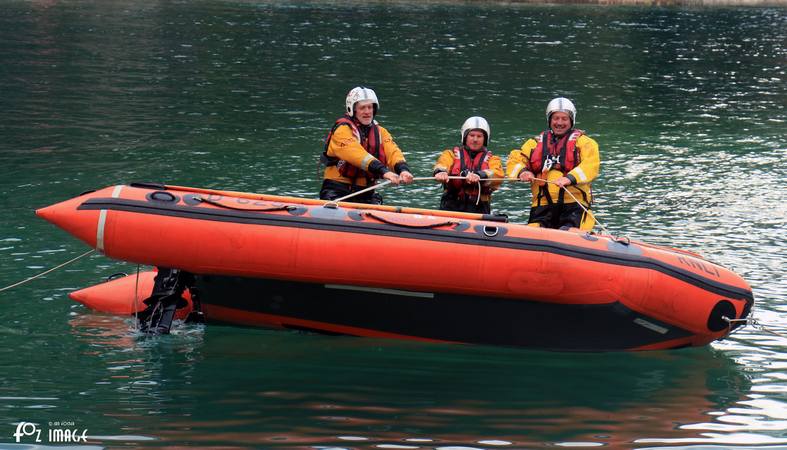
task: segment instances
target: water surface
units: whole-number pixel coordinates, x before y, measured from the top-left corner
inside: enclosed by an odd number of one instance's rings
[[[597,217],[613,233],[697,252],[740,273],[753,286],[757,303],[755,315],[767,328],[749,327],[706,348],[638,354],[604,353],[554,353],[468,346],[430,345],[215,326],[183,326],[172,336],[141,340],[129,320],[96,314],[68,300],[68,292],[138,268],[94,254],[34,282],[0,293],[0,444],[14,445],[16,423],[65,421],[89,430],[90,445],[105,447],[393,448],[545,448],[556,447],[663,448],[770,448],[787,445],[787,322],[785,318],[785,204],[787,12],[784,8],[663,8],[461,4],[228,2],[30,1],[0,0],[0,206],[0,287],[10,285],[83,253],[86,246],[35,217],[32,210],[95,188],[137,181],[316,197],[320,182],[316,162],[330,124],[342,112],[346,90],[361,83],[375,89],[382,103],[379,118],[403,148],[417,176],[427,176],[440,150],[455,145],[464,118],[482,114],[492,125],[491,149],[502,156],[545,127],[544,105],[557,94],[573,99],[579,110],[577,123],[601,144],[602,174],[595,184]],[[437,207],[438,186],[424,182],[383,192],[389,204]],[[530,190],[507,184],[495,197],[494,207],[525,221]]]

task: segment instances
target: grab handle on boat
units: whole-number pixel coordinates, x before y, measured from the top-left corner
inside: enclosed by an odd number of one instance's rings
[[[228,205],[223,203],[199,196],[195,196],[194,199],[204,203],[207,203],[219,207],[235,210],[241,211],[264,212],[282,211],[283,210],[289,211],[297,208],[296,206],[290,205],[273,205],[262,207],[257,208],[237,207],[232,205]]]
[[[626,236],[621,236],[623,237],[614,237],[614,241],[623,245],[625,245],[627,246],[631,244],[631,242],[630,238]]]
[[[454,226],[459,224],[459,222],[452,220],[448,220],[440,222],[434,223],[414,223],[400,222],[394,221],[382,216],[369,211],[361,213],[366,216],[371,217],[384,223],[392,225],[408,227],[409,228],[418,228],[422,229],[435,228],[443,226],[447,226],[451,225]]]

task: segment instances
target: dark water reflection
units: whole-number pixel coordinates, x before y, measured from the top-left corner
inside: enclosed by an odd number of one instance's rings
[[[757,408],[757,402],[744,402],[753,382],[725,352],[700,349],[683,352],[638,354],[561,354],[465,346],[439,346],[363,339],[311,336],[294,333],[247,331],[217,327],[209,329],[183,327],[171,338],[138,341],[128,328],[128,322],[88,314],[71,320],[78,340],[90,343],[102,364],[94,369],[102,380],[86,394],[109,401],[91,406],[91,414],[101,413],[103,425],[116,432],[156,437],[158,446],[187,441],[199,446],[228,444],[275,446],[332,445],[347,447],[396,444],[426,447],[459,445],[486,448],[482,441],[498,441],[497,446],[535,446],[566,441],[628,446],[651,435],[644,430],[659,430],[658,439],[678,439],[695,436],[694,431],[675,428],[675,424],[697,426],[719,415],[735,417],[726,409]],[[123,398],[121,406],[113,403],[115,398]]]
[[[427,176],[438,152],[456,142],[463,119],[479,113],[492,123],[492,150],[503,156],[544,126],[543,107],[553,95],[569,95],[579,107],[578,124],[601,143],[603,174],[595,184],[597,217],[614,233],[697,252],[740,273],[754,286],[758,318],[767,328],[748,327],[710,348],[657,354],[546,354],[505,349],[422,345],[222,328],[185,328],[167,339],[139,340],[126,320],[92,314],[67,299],[68,292],[134,267],[93,255],[45,278],[0,295],[0,352],[4,365],[0,381],[0,415],[10,437],[14,422],[68,418],[87,428],[100,445],[384,448],[388,446],[502,448],[605,445],[611,448],[785,445],[787,332],[784,261],[787,220],[785,177],[787,18],[784,8],[660,8],[533,5],[297,3],[211,1],[152,3],[122,1],[24,2],[0,0],[0,206],[0,288],[82,254],[84,246],[32,216],[33,209],[90,189],[136,180],[315,197],[320,183],[315,161],[329,124],[340,113],[347,89],[365,83],[377,90],[382,104],[380,119],[395,136],[418,176]],[[423,183],[384,191],[388,203],[435,208],[440,194],[435,184]],[[496,194],[494,206],[524,221],[529,190],[508,183]]]

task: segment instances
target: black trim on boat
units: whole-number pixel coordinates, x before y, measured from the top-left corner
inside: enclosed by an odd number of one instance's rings
[[[129,187],[157,190],[166,190],[168,189],[166,185],[162,183],[152,182],[133,182],[129,184]]]
[[[490,246],[532,251],[540,251],[597,262],[655,270],[708,291],[731,298],[744,299],[748,304],[753,303],[753,296],[750,291],[713,280],[666,263],[639,255],[635,252],[605,252],[544,240],[511,237],[502,232],[507,227],[499,225],[500,232],[491,237],[488,233],[470,233],[453,230],[414,228],[389,225],[384,223],[338,220],[328,217],[301,216],[273,214],[166,204],[116,198],[95,198],[82,202],[78,210],[111,210],[203,220],[272,226],[285,226],[341,232],[360,233],[472,245]]]

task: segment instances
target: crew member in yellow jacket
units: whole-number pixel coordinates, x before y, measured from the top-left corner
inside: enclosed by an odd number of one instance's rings
[[[440,209],[444,210],[487,214],[491,214],[491,202],[492,192],[498,188],[504,175],[502,163],[499,157],[495,156],[487,148],[491,135],[491,131],[488,123],[483,117],[475,116],[467,119],[460,130],[461,140],[461,145],[443,151],[439,156],[434,168],[434,178],[444,184],[444,192],[441,198]],[[464,179],[452,178],[448,177],[464,177]]]
[[[326,139],[325,148],[320,160],[326,165],[320,199],[334,200],[364,189],[372,185],[379,179],[385,179],[395,185],[411,183],[413,178],[402,152],[386,129],[378,124],[374,119],[379,109],[379,102],[375,92],[371,89],[363,87],[355,87],[347,94],[345,115],[336,120]],[[375,204],[382,204],[382,196],[373,190],[347,199],[351,202]]]
[[[549,102],[546,109],[548,129],[539,135],[527,140],[520,149],[515,149],[510,153],[506,167],[507,177],[531,183],[532,201],[528,225],[552,228],[564,228],[575,227],[585,230],[591,230],[596,222],[589,210],[593,201],[591,183],[599,174],[600,164],[598,144],[581,130],[574,128],[576,117],[576,108],[568,98],[558,97]]]

